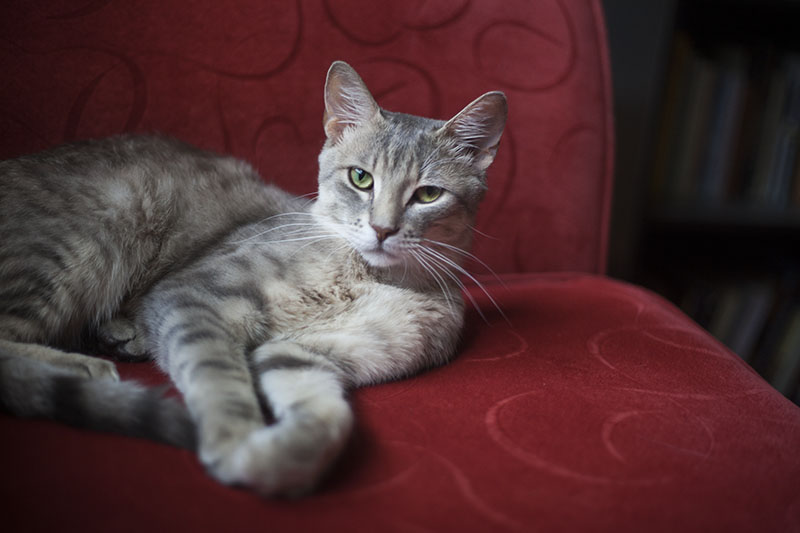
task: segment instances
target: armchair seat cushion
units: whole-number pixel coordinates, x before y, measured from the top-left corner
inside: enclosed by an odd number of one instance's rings
[[[0,417],[3,514],[10,531],[53,530],[68,523],[85,531],[312,531],[323,525],[327,531],[502,531],[656,530],[673,531],[788,531],[800,526],[800,412],[732,353],[665,300],[641,288],[587,274],[519,274],[484,283],[506,318],[476,286],[469,289],[484,317],[471,307],[460,356],[453,363],[407,380],[357,390],[352,394],[359,425],[348,448],[317,494],[298,501],[265,501],[246,491],[226,488],[207,477],[193,454],[149,442],[76,430],[55,424]],[[122,376],[154,384],[166,381],[151,364],[120,364]]]

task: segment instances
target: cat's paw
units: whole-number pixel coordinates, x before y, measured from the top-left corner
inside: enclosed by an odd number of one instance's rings
[[[74,353],[62,353],[56,358],[49,358],[44,360],[52,365],[77,377],[93,379],[111,379],[115,381],[119,381],[120,377],[113,362],[100,358]]]
[[[77,366],[83,369],[90,379],[111,379],[115,381],[120,381],[120,377],[113,362],[93,357],[84,357]]]
[[[268,426],[253,432],[238,445],[223,457],[213,458],[201,453],[201,458],[214,478],[228,485],[241,486],[255,491],[265,497],[281,496],[286,497],[297,497],[307,494],[313,489],[332,458],[323,453],[288,449],[281,441],[281,436],[275,426]]]
[[[242,439],[235,442],[229,441],[227,449],[210,450],[201,448],[200,457],[213,477],[226,484],[247,487],[266,497],[276,496],[297,497],[309,493],[317,484],[341,451],[347,441],[353,422],[352,413],[344,401],[329,413],[330,418],[305,417],[288,423],[282,422],[251,431]]]
[[[103,351],[122,361],[134,362],[146,360],[150,358],[144,341],[144,337],[131,320],[121,317],[115,317],[101,325],[98,329],[97,334],[100,347]]]

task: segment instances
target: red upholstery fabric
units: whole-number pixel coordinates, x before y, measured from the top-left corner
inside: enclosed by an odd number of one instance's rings
[[[446,118],[485,90],[504,89],[510,98],[511,117],[498,159],[490,173],[490,193],[480,219],[476,253],[500,273],[505,284],[486,282],[509,322],[474,288],[486,322],[471,308],[460,357],[454,363],[412,379],[353,392],[358,424],[351,445],[316,495],[297,501],[262,501],[249,492],[223,487],[206,476],[192,454],[145,441],[79,431],[51,423],[0,417],[0,508],[4,530],[185,531],[800,531],[800,409],[785,400],[736,357],[672,306],[649,292],[602,277],[610,188],[611,148],[608,70],[600,2],[587,0],[424,1],[312,0],[289,2],[196,0],[189,2],[86,0],[80,2],[11,0],[0,4],[0,157],[10,157],[69,139],[128,131],[160,131],[253,160],[265,176],[300,194],[313,189],[316,153],[322,141],[322,79],[331,59],[345,59],[355,66],[386,108]],[[164,380],[150,365],[120,365],[123,376],[155,384]],[[537,273],[570,270],[588,274]]]

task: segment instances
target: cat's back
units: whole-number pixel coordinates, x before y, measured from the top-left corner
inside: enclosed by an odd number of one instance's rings
[[[97,140],[89,140],[62,145],[46,151],[0,162],[0,198],[13,213],[25,209],[38,210],[45,207],[76,211],[90,209],[96,212],[104,212],[109,209],[141,208],[145,209],[163,204],[171,209],[178,208],[182,197],[194,201],[227,203],[227,196],[244,196],[259,188],[259,178],[249,165],[236,159],[217,155],[167,137],[126,135]]]
[[[47,151],[0,162],[0,223],[6,231],[20,232],[32,222],[55,223],[64,230],[85,231],[94,226],[131,232],[131,237],[172,233],[191,232],[193,241],[202,239],[204,234],[222,232],[257,219],[264,213],[279,211],[292,200],[286,194],[265,185],[251,166],[244,161],[202,150],[174,139],[156,136],[116,136],[108,139],[85,141],[60,146]]]
[[[242,225],[273,215],[292,206],[292,199],[286,193],[264,184],[250,165],[237,159],[208,152],[169,138],[148,136],[121,136],[106,139],[68,144],[40,153],[0,162],[0,274],[32,277],[23,267],[35,263],[39,279],[62,280],[66,286],[98,287],[94,296],[82,296],[92,308],[96,302],[108,300],[104,292],[114,293],[113,300],[144,287]],[[109,285],[119,289],[107,292]]]

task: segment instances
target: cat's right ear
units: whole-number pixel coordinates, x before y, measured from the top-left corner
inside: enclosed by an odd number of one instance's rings
[[[380,109],[362,80],[353,68],[343,61],[336,61],[331,66],[327,75],[324,98],[325,102],[325,110],[323,121],[326,136],[335,143],[348,126],[356,126],[366,123],[379,115]]]

